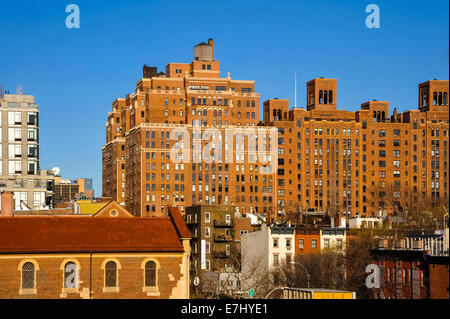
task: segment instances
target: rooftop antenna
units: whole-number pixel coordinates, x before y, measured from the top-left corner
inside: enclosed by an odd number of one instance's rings
[[[294,106],[295,109],[297,106],[297,92],[296,77],[296,71],[295,73],[294,81],[295,91]]]

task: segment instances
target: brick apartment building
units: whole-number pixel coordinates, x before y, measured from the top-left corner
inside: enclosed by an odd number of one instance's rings
[[[205,271],[221,271],[233,269],[240,261],[240,246],[241,234],[252,231],[252,227],[250,218],[242,217],[241,213],[237,211],[235,206],[217,205],[197,205],[187,207],[184,218],[192,236],[191,245],[191,273],[198,275]]]
[[[395,248],[381,248],[370,251],[377,266],[378,264],[380,275],[380,288],[373,291],[375,298],[386,299],[449,299],[449,260],[448,256],[432,256],[420,249],[405,249],[401,247]]]
[[[0,298],[9,299],[24,298],[43,299],[70,299],[74,298],[93,299],[102,299],[129,298],[133,299],[156,298],[189,298],[189,276],[190,234],[178,209],[170,208],[166,217],[152,218],[136,218],[115,202],[110,202],[99,210],[94,216],[73,215],[69,216],[12,216],[12,204],[7,205],[3,203],[0,223]]]
[[[229,73],[224,77],[220,77],[220,62],[214,58],[214,44],[211,39],[194,47],[194,60],[190,63],[169,63],[164,72],[157,72],[157,68],[144,66],[143,77],[137,83],[135,92],[114,101],[106,125],[106,143],[103,147],[103,195],[124,204],[136,216],[160,215],[173,199],[183,212],[186,206],[207,203],[239,206],[242,212],[264,214],[270,219],[277,215],[311,209],[332,214],[339,212],[349,215],[380,216],[402,208],[408,203],[428,200],[437,203],[448,199],[448,142],[449,116],[448,103],[449,81],[433,80],[419,84],[418,109],[398,113],[395,109],[390,117],[389,102],[373,100],[363,103],[360,110],[353,112],[337,109],[338,93],[336,79],[315,78],[307,83],[307,108],[290,108],[288,100],[271,99],[263,103],[263,123],[259,122],[260,96],[255,90],[255,81],[234,80]],[[252,129],[262,134],[265,142],[276,142],[275,156],[267,155],[275,162],[273,167],[253,162],[252,152],[235,158],[230,162],[208,162],[194,152],[208,141],[215,144],[227,139],[226,128],[242,128],[238,136],[253,134]],[[196,139],[204,128],[217,128],[217,135],[203,136],[200,142],[185,141],[183,133],[180,141],[171,139],[171,132],[180,129]],[[225,155],[235,149],[247,148],[250,142],[248,135],[244,140],[231,138],[234,145],[229,148],[217,146]],[[170,150],[175,145],[187,151],[178,158],[170,158]],[[189,161],[173,162],[180,159]]]
[[[339,212],[353,216],[357,215],[374,216],[384,215],[409,203],[427,199],[435,203],[443,202],[448,199],[448,161],[449,119],[448,98],[449,82],[434,80],[425,82],[419,85],[419,109],[399,113],[394,109],[393,114],[389,119],[389,102],[373,100],[362,104],[360,111],[352,112],[336,109],[337,95],[337,80],[318,78],[307,83],[307,109],[297,108],[289,110],[289,101],[275,99],[264,102],[264,124],[278,127],[278,146],[277,203],[288,211],[295,210],[298,205],[305,209],[311,208],[332,213]]]
[[[263,165],[251,164],[243,154],[238,159],[239,163],[214,160],[211,164],[194,151],[200,147],[204,147],[207,139],[212,147],[222,151],[225,158],[230,150],[220,142],[227,138],[225,128],[242,127],[235,145],[240,145],[243,152],[248,143],[243,136],[250,133],[254,130],[269,135],[274,129],[267,127],[258,127],[260,98],[259,93],[255,93],[254,81],[234,80],[229,74],[224,79],[220,77],[220,62],[214,59],[214,48],[212,38],[207,43],[202,43],[194,48],[194,60],[191,64],[171,63],[167,65],[165,73],[158,73],[155,67],[144,66],[144,76],[137,84],[136,92],[123,99],[118,99],[113,102],[113,111],[109,112],[106,127],[107,142],[103,148],[103,196],[110,197],[126,206],[134,215],[160,215],[172,200],[176,201],[183,213],[184,207],[203,203],[233,205],[241,207],[241,211],[254,211],[267,212],[274,202],[274,183],[273,174],[260,174]],[[189,152],[181,163],[176,163],[174,158],[170,158],[170,149],[174,146],[176,141],[170,138],[171,132],[177,130],[187,130],[186,134],[195,139],[201,137],[197,144],[193,141],[192,154]],[[216,128],[218,131],[210,136],[201,133],[202,128]],[[191,145],[191,141],[187,140],[181,147]],[[228,137],[234,141],[234,136]]]

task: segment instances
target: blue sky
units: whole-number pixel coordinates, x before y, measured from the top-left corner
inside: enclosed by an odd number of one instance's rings
[[[113,100],[134,91],[136,81],[140,78],[143,64],[158,66],[162,71],[168,62],[191,62],[193,46],[213,36],[215,43],[215,58],[221,61],[222,77],[229,71],[234,79],[256,80],[256,91],[261,93],[261,101],[276,97],[294,100],[294,72],[297,72],[298,94],[298,106],[305,105],[305,81],[321,76],[338,79],[337,104],[340,109],[355,110],[364,102],[371,99],[387,100],[400,111],[417,107],[417,84],[430,79],[449,79],[449,4],[447,0],[415,1],[346,0],[334,1],[249,1],[245,0],[209,1],[106,1],[94,0],[24,1],[2,0],[0,4],[0,85],[13,93],[20,84],[25,94],[34,94],[40,106],[40,168],[49,168],[58,165],[64,178],[93,177],[96,195],[101,195],[101,147],[105,141],[105,120]],[[66,29],[66,6],[72,3],[79,5],[81,16],[81,29]],[[365,7],[372,2],[380,7],[381,29],[367,29]]]

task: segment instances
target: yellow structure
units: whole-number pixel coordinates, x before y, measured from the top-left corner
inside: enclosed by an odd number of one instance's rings
[[[291,288],[283,288],[283,299],[356,299],[356,292],[336,290],[324,289]]]
[[[109,202],[94,202],[91,200],[79,200],[76,202],[79,207],[79,213],[83,215],[93,215],[106,205]]]

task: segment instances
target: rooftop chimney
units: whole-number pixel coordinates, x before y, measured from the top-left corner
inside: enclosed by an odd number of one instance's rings
[[[7,217],[12,217],[13,215],[13,209],[14,205],[13,192],[9,191],[2,191],[1,194],[1,212],[0,216]]]
[[[158,76],[157,67],[150,67],[146,65],[144,65],[143,68],[143,76],[144,78],[148,78],[157,77]]]
[[[208,38],[208,45],[212,46],[211,47],[211,60],[214,60],[214,41],[211,37],[209,40]]]

